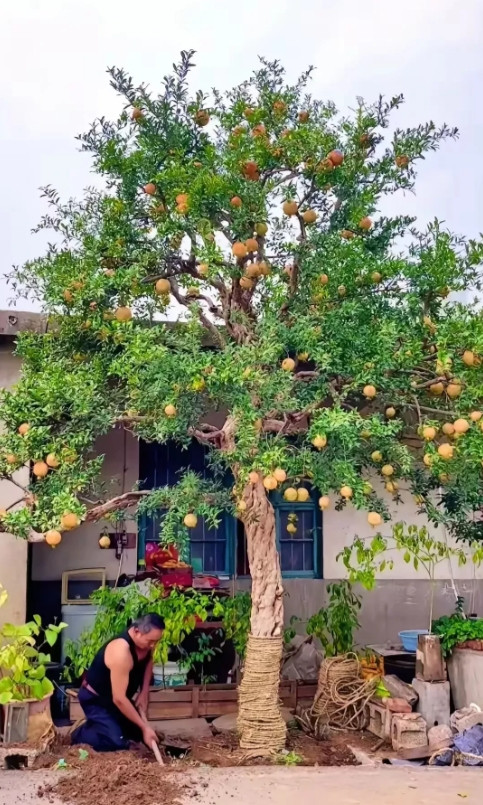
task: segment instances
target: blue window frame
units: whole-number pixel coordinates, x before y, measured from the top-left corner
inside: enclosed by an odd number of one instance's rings
[[[275,506],[277,544],[280,556],[282,575],[286,577],[303,577],[314,578],[320,575],[319,566],[321,530],[317,523],[318,513],[315,504],[311,502],[306,504],[290,505],[280,504]],[[287,527],[292,525],[296,527],[295,533],[287,532]]]
[[[277,548],[279,552],[282,576],[286,578],[322,578],[322,517],[315,500],[311,498],[305,503],[287,503],[279,494],[273,494],[272,499],[275,512]],[[237,535],[236,568],[238,577],[249,576],[249,572],[246,547],[246,538],[243,525],[239,523]],[[296,526],[295,534],[286,530],[289,524]]]
[[[210,469],[206,460],[206,449],[197,442],[192,442],[185,451],[174,443],[160,444],[140,442],[140,470],[141,488],[157,488],[161,486],[175,484],[182,469],[188,468],[206,477],[210,476]],[[209,528],[202,518],[198,518],[198,525],[190,531],[190,560],[196,572],[224,575],[230,575],[233,567],[232,548],[234,541],[234,519],[231,515],[223,514],[218,529]],[[138,559],[144,559],[146,544],[150,542],[158,544],[163,517],[163,511],[150,515],[144,515],[139,521],[138,546]]]
[[[280,494],[274,493],[272,499],[275,511],[277,547],[280,555],[282,575],[286,577],[322,578],[322,516],[314,496],[304,503],[287,503]],[[201,517],[196,527],[190,531],[190,560],[196,572],[226,575],[249,576],[246,552],[246,541],[243,524],[228,514],[223,514],[218,529],[209,528]],[[205,447],[193,441],[185,451],[172,442],[163,445],[140,442],[140,488],[155,488],[176,483],[179,471],[188,467],[207,478],[211,475]],[[138,559],[144,559],[146,543],[151,542],[158,543],[163,514],[159,512],[152,515],[144,515],[139,522],[138,547]],[[288,525],[296,525],[296,531],[287,530]],[[227,476],[226,484],[231,486],[232,480]]]

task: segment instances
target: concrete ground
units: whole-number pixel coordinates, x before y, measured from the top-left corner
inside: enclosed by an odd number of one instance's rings
[[[197,805],[226,805],[235,801],[237,805],[255,805],[260,802],[281,805],[297,805],[301,802],[323,802],[330,805],[404,805],[417,805],[456,805],[463,799],[468,799],[468,805],[481,802],[482,770],[462,768],[446,769],[377,767],[373,768],[231,768],[200,769],[191,775],[199,795],[185,799],[186,805],[195,801]],[[36,793],[38,786],[54,779],[53,773],[21,771],[0,771],[0,805],[41,805]],[[49,805],[59,805],[50,800]]]

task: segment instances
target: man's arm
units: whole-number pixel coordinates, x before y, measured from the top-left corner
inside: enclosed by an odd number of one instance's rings
[[[105,662],[110,671],[113,702],[123,715],[142,730],[143,735],[143,739],[149,746],[154,739],[157,743],[157,737],[154,731],[145,723],[132,703],[126,695],[129,679],[129,674],[133,666],[133,660],[128,650],[127,652],[123,644],[112,643],[106,650]]]
[[[152,677],[153,665],[153,660],[151,656],[148,662],[145,669],[142,686],[136,701],[137,708],[147,713],[149,697],[149,689]]]

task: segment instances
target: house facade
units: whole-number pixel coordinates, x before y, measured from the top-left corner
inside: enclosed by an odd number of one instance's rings
[[[123,524],[128,535],[127,545],[119,559],[113,549],[100,549],[98,541],[105,523],[84,524],[74,531],[65,533],[60,545],[53,551],[44,544],[28,545],[7,535],[0,535],[0,581],[10,593],[8,609],[0,615],[4,619],[22,621],[26,612],[37,612],[47,619],[60,615],[61,581],[63,571],[104,567],[108,582],[114,583],[120,573],[135,574],[143,559],[146,545],[157,540],[159,520],[154,517],[128,521]],[[340,512],[330,509],[321,514],[315,495],[304,504],[289,504],[280,497],[274,498],[278,544],[286,596],[285,607],[287,622],[294,614],[301,619],[299,629],[303,631],[305,621],[326,603],[327,584],[344,576],[344,570],[337,556],[357,536],[365,537],[372,533],[364,512],[358,512],[349,504]],[[160,445],[140,442],[127,430],[114,428],[97,442],[97,451],[104,455],[103,478],[113,496],[129,489],[138,482],[148,488],[175,483],[180,469],[189,468],[207,476],[210,472],[204,448],[194,441],[186,451],[171,443]],[[400,629],[427,628],[430,592],[428,579],[394,552],[394,569],[382,575],[373,591],[364,593],[357,640],[360,644],[396,641]],[[217,529],[208,529],[201,519],[191,534],[190,559],[195,571],[217,576],[231,590],[250,588],[243,524],[227,513]],[[479,612],[483,607],[483,568],[477,568],[470,562],[464,567],[452,567],[447,563],[439,564],[434,615],[452,613],[455,601],[455,590],[465,598],[470,611]],[[40,319],[24,314],[15,314],[17,321],[6,323],[9,314],[0,314],[0,386],[12,386],[20,370],[20,363],[13,354],[15,333],[24,328],[42,325]],[[402,504],[391,503],[392,522],[402,521],[420,526],[429,524],[419,513],[411,493],[402,489]],[[0,481],[0,507],[14,503],[15,487],[7,481]],[[297,515],[297,533],[293,536],[286,530],[290,515]],[[438,538],[445,539],[440,528]],[[390,525],[384,527],[390,535]]]

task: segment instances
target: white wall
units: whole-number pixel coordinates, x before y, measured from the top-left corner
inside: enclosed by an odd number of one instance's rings
[[[25,621],[26,607],[27,561],[27,543],[8,534],[0,533],[0,583],[8,591],[9,597],[6,603],[0,610],[0,623],[11,622],[18,624]],[[0,339],[0,388],[10,388],[18,377],[20,369],[20,360],[12,354],[12,346],[10,342]],[[7,508],[16,502],[22,494],[20,490],[7,480],[0,480],[0,508]],[[28,480],[28,469],[24,468],[14,475],[19,483],[25,484]]]
[[[376,530],[367,523],[367,512],[357,511],[350,503],[339,513],[332,507],[324,512],[323,527],[323,574],[325,579],[334,579],[344,577],[344,568],[341,561],[337,561],[337,555],[346,546],[351,544],[355,536],[363,538],[370,537],[379,532],[386,537],[390,537],[392,533],[392,526],[399,521],[409,525],[426,526],[435,538],[442,541],[446,539],[444,529],[440,526],[436,528],[430,524],[425,516],[418,514],[418,508],[411,493],[401,486],[400,493],[403,502],[397,504],[389,493],[384,490],[379,478],[369,478],[374,488],[385,500],[393,519]],[[394,569],[384,571],[379,577],[385,579],[404,579],[412,580],[428,578],[423,571],[414,569],[412,563],[405,563],[401,551],[394,550],[386,553],[394,562]],[[483,579],[483,566],[476,569],[471,561],[459,568],[457,560],[452,560],[453,575],[457,579]],[[446,561],[438,565],[435,578],[442,580],[451,578],[451,572],[448,562]],[[453,544],[449,539],[449,544]]]
[[[99,535],[106,522],[100,521],[96,523],[83,524],[73,531],[64,533],[60,545],[53,549],[42,543],[33,545],[32,562],[32,580],[37,581],[50,581],[60,579],[63,571],[78,569],[105,567],[108,579],[116,579],[119,569],[119,563],[113,549],[100,549],[98,543]],[[112,497],[133,488],[139,478],[139,452],[137,439],[128,432],[114,429],[96,442],[96,452],[105,456],[101,479],[106,485],[106,496]],[[132,573],[136,571],[137,548],[126,549],[121,572]],[[126,532],[137,533],[136,521],[126,520]],[[112,531],[112,525],[107,530]]]

